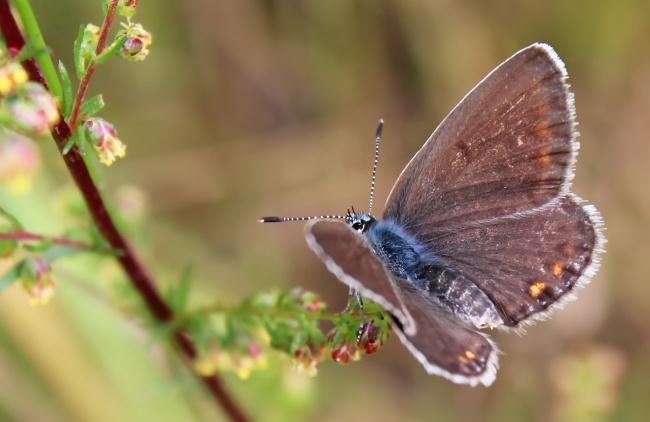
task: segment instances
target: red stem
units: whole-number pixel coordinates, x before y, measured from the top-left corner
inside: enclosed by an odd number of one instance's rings
[[[170,322],[175,316],[157,291],[153,279],[137,257],[131,246],[120,233],[110,215],[76,145],[62,157],[72,177],[82,194],[98,229],[113,249],[122,251],[122,255],[116,258],[119,262],[155,319],[161,322]],[[12,14],[7,0],[0,0],[0,30],[12,55],[17,54],[25,45],[24,39]],[[232,421],[243,422],[248,420],[244,414],[225,389],[220,379],[215,376],[199,377]],[[61,152],[71,136],[71,129],[60,114],[60,121],[52,130],[52,136]],[[196,349],[192,341],[181,332],[176,332],[173,338],[188,359],[193,360],[196,356]],[[34,59],[30,59],[22,63],[31,80],[39,83],[48,88],[43,76]],[[80,88],[79,96],[83,95]],[[112,6],[114,11],[115,0]]]
[[[76,127],[76,123],[85,94],[89,85],[90,80],[94,72],[96,65],[95,60],[92,60],[89,65],[87,70],[80,84],[69,120],[68,125],[74,132]],[[118,1],[119,0],[113,0],[109,6],[101,29],[95,52],[96,55],[100,55],[105,46],[108,33],[108,31],[113,21]]]
[[[62,237],[48,237],[28,232],[18,231],[12,232],[0,233],[0,240],[42,241],[48,239],[54,244],[58,245],[74,247],[76,248],[94,250],[93,246],[87,243]]]

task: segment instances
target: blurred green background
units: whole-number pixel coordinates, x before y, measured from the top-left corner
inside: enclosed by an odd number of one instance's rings
[[[137,18],[154,36],[149,58],[139,64],[113,59],[97,70],[88,95],[103,93],[107,106],[101,115],[114,124],[127,147],[127,156],[102,172],[102,189],[119,209],[144,225],[132,234],[139,250],[162,286],[174,282],[189,263],[195,268],[197,285],[193,301],[197,306],[218,300],[234,303],[255,292],[301,286],[319,293],[336,310],[344,305],[348,289],[336,281],[304,243],[302,223],[260,226],[255,220],[264,215],[311,215],[344,212],[350,204],[366,208],[373,156],[373,136],[379,117],[385,120],[376,191],[377,214],[399,172],[451,108],[493,68],[521,48],[539,40],[551,44],[566,64],[576,99],[581,145],[573,191],[597,206],[605,220],[608,242],[601,271],[575,302],[521,336],[493,333],[503,353],[497,380],[490,388],[460,386],[426,374],[395,337],[378,353],[346,366],[325,362],[314,379],[293,372],[283,359],[271,357],[270,368],[244,381],[227,374],[223,379],[252,418],[267,421],[522,421],[643,421],[650,416],[650,199],[648,184],[650,177],[650,2],[643,0],[456,1],[311,0],[141,1]],[[113,285],[121,278],[118,268],[97,259],[81,257],[56,266],[57,295],[47,307],[30,307],[25,293],[17,285],[0,295],[0,420],[41,421],[190,421],[223,420],[222,413],[178,363],[155,342],[140,322],[124,313]],[[2,187],[0,203],[19,216],[30,231],[55,235],[76,224],[58,210],[75,191],[52,141],[39,142],[43,165],[30,194],[18,196]],[[72,67],[72,44],[80,24],[101,22],[100,1],[32,0],[32,4],[54,58]]]

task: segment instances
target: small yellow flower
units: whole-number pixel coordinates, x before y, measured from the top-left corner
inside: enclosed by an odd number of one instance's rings
[[[116,159],[116,157],[124,157],[126,151],[126,147],[117,137],[116,131],[112,125],[103,119],[92,117],[85,121],[85,125],[89,139],[92,141],[93,148],[97,153],[101,163],[110,166]]]
[[[28,81],[28,74],[19,63],[9,62],[6,66],[0,69],[0,95],[6,96],[12,93],[16,87],[21,85]]]

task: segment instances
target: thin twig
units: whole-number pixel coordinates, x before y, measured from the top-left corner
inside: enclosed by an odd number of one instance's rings
[[[86,93],[91,77],[93,76],[97,61],[93,60],[90,63],[86,72],[80,83],[69,120],[68,125],[72,130],[74,132],[82,103]],[[103,22],[95,52],[97,57],[103,50],[106,44],[106,40],[108,35],[108,31],[113,21],[118,1],[119,0],[113,0],[110,4]]]
[[[82,157],[76,144],[67,154],[62,157],[72,177],[83,196],[97,228],[113,249],[123,251],[122,255],[116,258],[129,277],[133,286],[139,293],[150,312],[159,322],[168,322],[173,320],[174,316],[173,312],[157,291],[153,279],[139,260],[131,246],[120,233],[110,215]],[[25,41],[12,14],[7,0],[0,0],[0,30],[11,53],[15,55],[24,47]],[[247,421],[248,419],[223,386],[220,379],[214,375],[200,377],[211,393],[232,421]],[[52,130],[52,136],[61,152],[73,133],[60,114],[60,121]],[[196,356],[196,349],[192,341],[181,332],[177,332],[174,336],[176,342],[187,358],[193,360]],[[31,59],[22,63],[31,80],[48,87],[35,60]]]
[[[23,231],[17,231],[11,232],[0,233],[0,240],[36,241],[41,241],[48,240],[52,242],[52,244],[63,246],[67,246],[82,249],[93,250],[98,249],[89,243],[61,237],[50,237]]]

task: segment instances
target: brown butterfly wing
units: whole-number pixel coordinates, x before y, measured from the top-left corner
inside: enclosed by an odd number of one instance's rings
[[[426,238],[430,229],[444,224],[447,228],[474,221],[506,215],[538,207],[568,191],[578,144],[575,140],[573,98],[565,81],[567,74],[562,62],[550,46],[542,44],[534,44],[517,53],[494,70],[468,94],[443,121],[403,171],[393,188],[387,201],[384,219],[392,219],[401,224],[406,231],[420,238]]]
[[[366,239],[346,224],[337,221],[319,220],[307,224],[305,232],[308,244],[324,262],[329,270],[344,283],[357,290],[364,296],[382,305],[393,317],[397,325],[396,331],[403,343],[429,373],[440,375],[454,382],[473,385],[479,384],[490,385],[495,378],[497,367],[497,349],[487,337],[462,325],[447,311],[443,309],[424,293],[419,291],[404,280],[396,280],[379,260]]]

